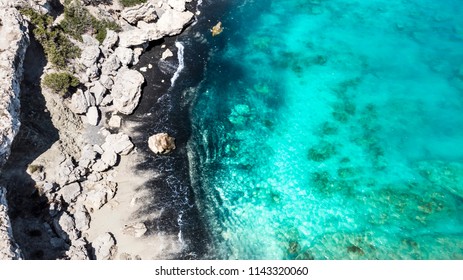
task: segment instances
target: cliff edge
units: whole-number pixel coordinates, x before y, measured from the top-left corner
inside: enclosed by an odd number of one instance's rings
[[[0,167],[4,165],[10,153],[11,145],[12,141],[19,129],[20,124],[19,117],[20,103],[19,99],[20,87],[23,71],[23,60],[29,43],[28,28],[27,22],[23,19],[17,9],[11,7],[14,1],[1,0],[0,3]],[[0,259],[20,259],[20,253],[18,247],[15,243],[12,234],[11,226],[8,215],[8,205],[6,199],[6,191],[4,187],[0,186]]]

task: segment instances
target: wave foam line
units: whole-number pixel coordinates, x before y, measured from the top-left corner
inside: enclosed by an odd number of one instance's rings
[[[176,46],[178,50],[177,54],[178,60],[178,67],[176,71],[171,79],[171,87],[173,87],[175,83],[175,82],[179,76],[179,75],[184,68],[184,48],[183,44],[179,42],[175,42],[175,46]]]

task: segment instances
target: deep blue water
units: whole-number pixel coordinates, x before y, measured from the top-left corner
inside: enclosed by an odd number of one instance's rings
[[[202,10],[213,9],[215,4],[226,8],[195,29],[197,48],[208,48],[207,57],[200,57],[206,66],[203,80],[194,92],[195,100],[191,108],[192,134],[189,144],[190,169],[197,205],[211,239],[210,257],[226,259],[463,259],[463,5],[457,0],[436,1],[424,0],[254,0],[204,1]],[[220,19],[225,29],[219,36],[212,37],[209,30]]]

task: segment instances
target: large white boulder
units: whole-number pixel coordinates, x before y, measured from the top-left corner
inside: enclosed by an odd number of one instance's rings
[[[127,115],[132,114],[136,107],[138,106],[141,95],[141,88],[144,81],[144,77],[140,72],[126,68],[122,68],[118,73],[114,80],[116,81],[113,86],[111,91],[111,95],[113,99],[113,103],[115,110],[123,114]]]

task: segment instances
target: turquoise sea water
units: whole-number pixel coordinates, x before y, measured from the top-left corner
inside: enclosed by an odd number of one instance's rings
[[[205,77],[197,92],[197,98],[192,110],[193,134],[189,144],[191,172],[198,206],[211,237],[211,257],[222,259],[463,259],[463,5],[457,0],[434,1],[426,0],[258,0],[250,1],[236,0],[229,11],[221,18],[225,31],[217,37],[206,36],[211,49]]]

